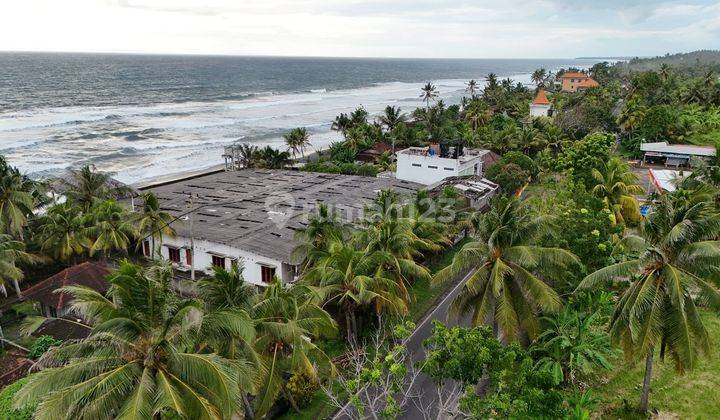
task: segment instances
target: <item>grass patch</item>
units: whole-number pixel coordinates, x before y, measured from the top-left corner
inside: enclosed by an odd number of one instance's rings
[[[424,280],[417,280],[412,286],[410,291],[415,300],[411,302],[408,316],[414,321],[418,321],[428,310],[434,306],[438,299],[445,295],[445,292],[453,286],[453,282],[449,282],[437,285],[433,285],[430,281]],[[431,262],[430,266],[428,267],[433,274],[450,264],[456,253],[461,249],[464,244],[471,241],[471,238],[463,238],[460,242],[448,249],[435,261]]]
[[[659,361],[656,353],[650,396],[650,409],[665,413],[672,413],[682,419],[707,419],[716,417],[720,410],[720,399],[716,396],[720,387],[720,351],[718,347],[720,340],[720,317],[708,311],[701,311],[702,318],[711,339],[711,351],[709,357],[699,356],[694,370],[681,375],[676,372],[672,361],[668,357],[664,363]],[[644,418],[627,411],[627,406],[634,410],[639,402],[644,371],[644,359],[633,365],[627,365],[620,356],[614,364],[615,368],[604,385],[593,387],[593,391],[603,402],[598,411],[604,418]]]

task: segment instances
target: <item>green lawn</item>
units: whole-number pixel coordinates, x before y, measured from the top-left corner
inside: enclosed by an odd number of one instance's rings
[[[663,363],[655,361],[650,398],[651,409],[666,413],[671,413],[681,419],[710,419],[720,417],[720,400],[719,396],[720,381],[720,316],[704,311],[702,316],[711,338],[711,357],[700,357],[694,370],[683,375],[676,374],[672,361],[668,359]],[[614,365],[614,369],[607,384],[592,388],[593,392],[604,402],[599,410],[603,418],[643,418],[624,411],[624,399],[631,408],[636,407],[639,401],[644,367],[644,360],[633,366],[629,366],[620,358]]]

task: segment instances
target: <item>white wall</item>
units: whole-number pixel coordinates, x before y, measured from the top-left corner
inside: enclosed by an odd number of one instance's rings
[[[230,258],[240,259],[244,266],[243,274],[245,281],[260,286],[268,286],[262,281],[261,272],[262,265],[275,267],[275,276],[279,278],[286,283],[294,280],[292,271],[286,263],[284,268],[282,262],[260,256],[256,254],[221,244],[195,239],[194,244],[195,271],[211,273],[212,259],[212,253],[226,257],[226,269],[230,269]],[[180,249],[180,266],[189,267],[186,260],[186,249],[190,248],[190,238],[177,237],[164,237],[161,252],[164,259],[169,259],[169,246]]]
[[[530,116],[535,117],[548,117],[551,106],[549,105],[543,105],[531,104],[530,107]]]
[[[459,159],[442,158],[435,156],[426,156],[399,152],[397,155],[397,167],[396,178],[403,180],[420,183],[426,185],[430,185],[452,176],[478,175],[482,175],[482,161],[480,157],[471,158],[466,161]]]

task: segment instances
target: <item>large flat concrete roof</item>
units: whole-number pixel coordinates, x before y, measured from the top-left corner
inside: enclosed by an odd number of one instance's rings
[[[381,190],[391,188],[402,194],[414,194],[422,185],[395,179],[283,170],[244,169],[236,171],[219,172],[143,188],[156,194],[162,210],[178,217],[190,211],[190,194],[193,194],[193,208],[201,207],[193,213],[193,235],[195,239],[222,244],[284,262],[290,262],[289,257],[296,244],[293,239],[295,232],[306,225],[307,214],[313,212],[320,203],[325,203],[340,210],[342,216],[348,220],[356,220],[361,216],[362,210]],[[172,224],[178,236],[190,237],[190,224],[184,217]]]

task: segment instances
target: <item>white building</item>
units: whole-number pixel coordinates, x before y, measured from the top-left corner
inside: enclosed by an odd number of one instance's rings
[[[401,180],[419,183],[425,185],[431,185],[449,177],[477,175],[483,175],[483,154],[490,151],[484,150],[476,150],[466,149],[456,153],[455,147],[450,147],[446,153],[441,153],[439,147],[411,147],[397,152],[397,165],[396,178]]]
[[[530,117],[547,117],[551,115],[551,105],[546,95],[545,91],[542,87],[538,89],[536,96],[530,106]]]
[[[648,188],[649,192],[653,190],[658,193],[671,192],[675,191],[677,187],[685,178],[689,177],[692,173],[691,171],[683,171],[659,169],[649,169],[649,174],[650,188]]]
[[[365,206],[383,189],[391,188],[403,194],[414,194],[421,185],[393,179],[281,170],[261,170],[246,169],[213,173],[145,188],[157,195],[162,210],[178,218],[172,225],[176,232],[174,237],[164,236],[161,251],[162,257],[172,262],[176,269],[188,272],[193,270],[198,274],[211,273],[213,265],[229,269],[235,264],[242,263],[244,280],[258,286],[266,286],[275,276],[284,282],[293,282],[298,274],[297,261],[291,261],[290,255],[297,244],[294,239],[295,232],[307,225],[307,215],[314,212],[319,203],[325,203],[338,211],[344,220],[352,221],[360,217]],[[144,241],[143,251],[146,256],[152,255],[150,241]]]

